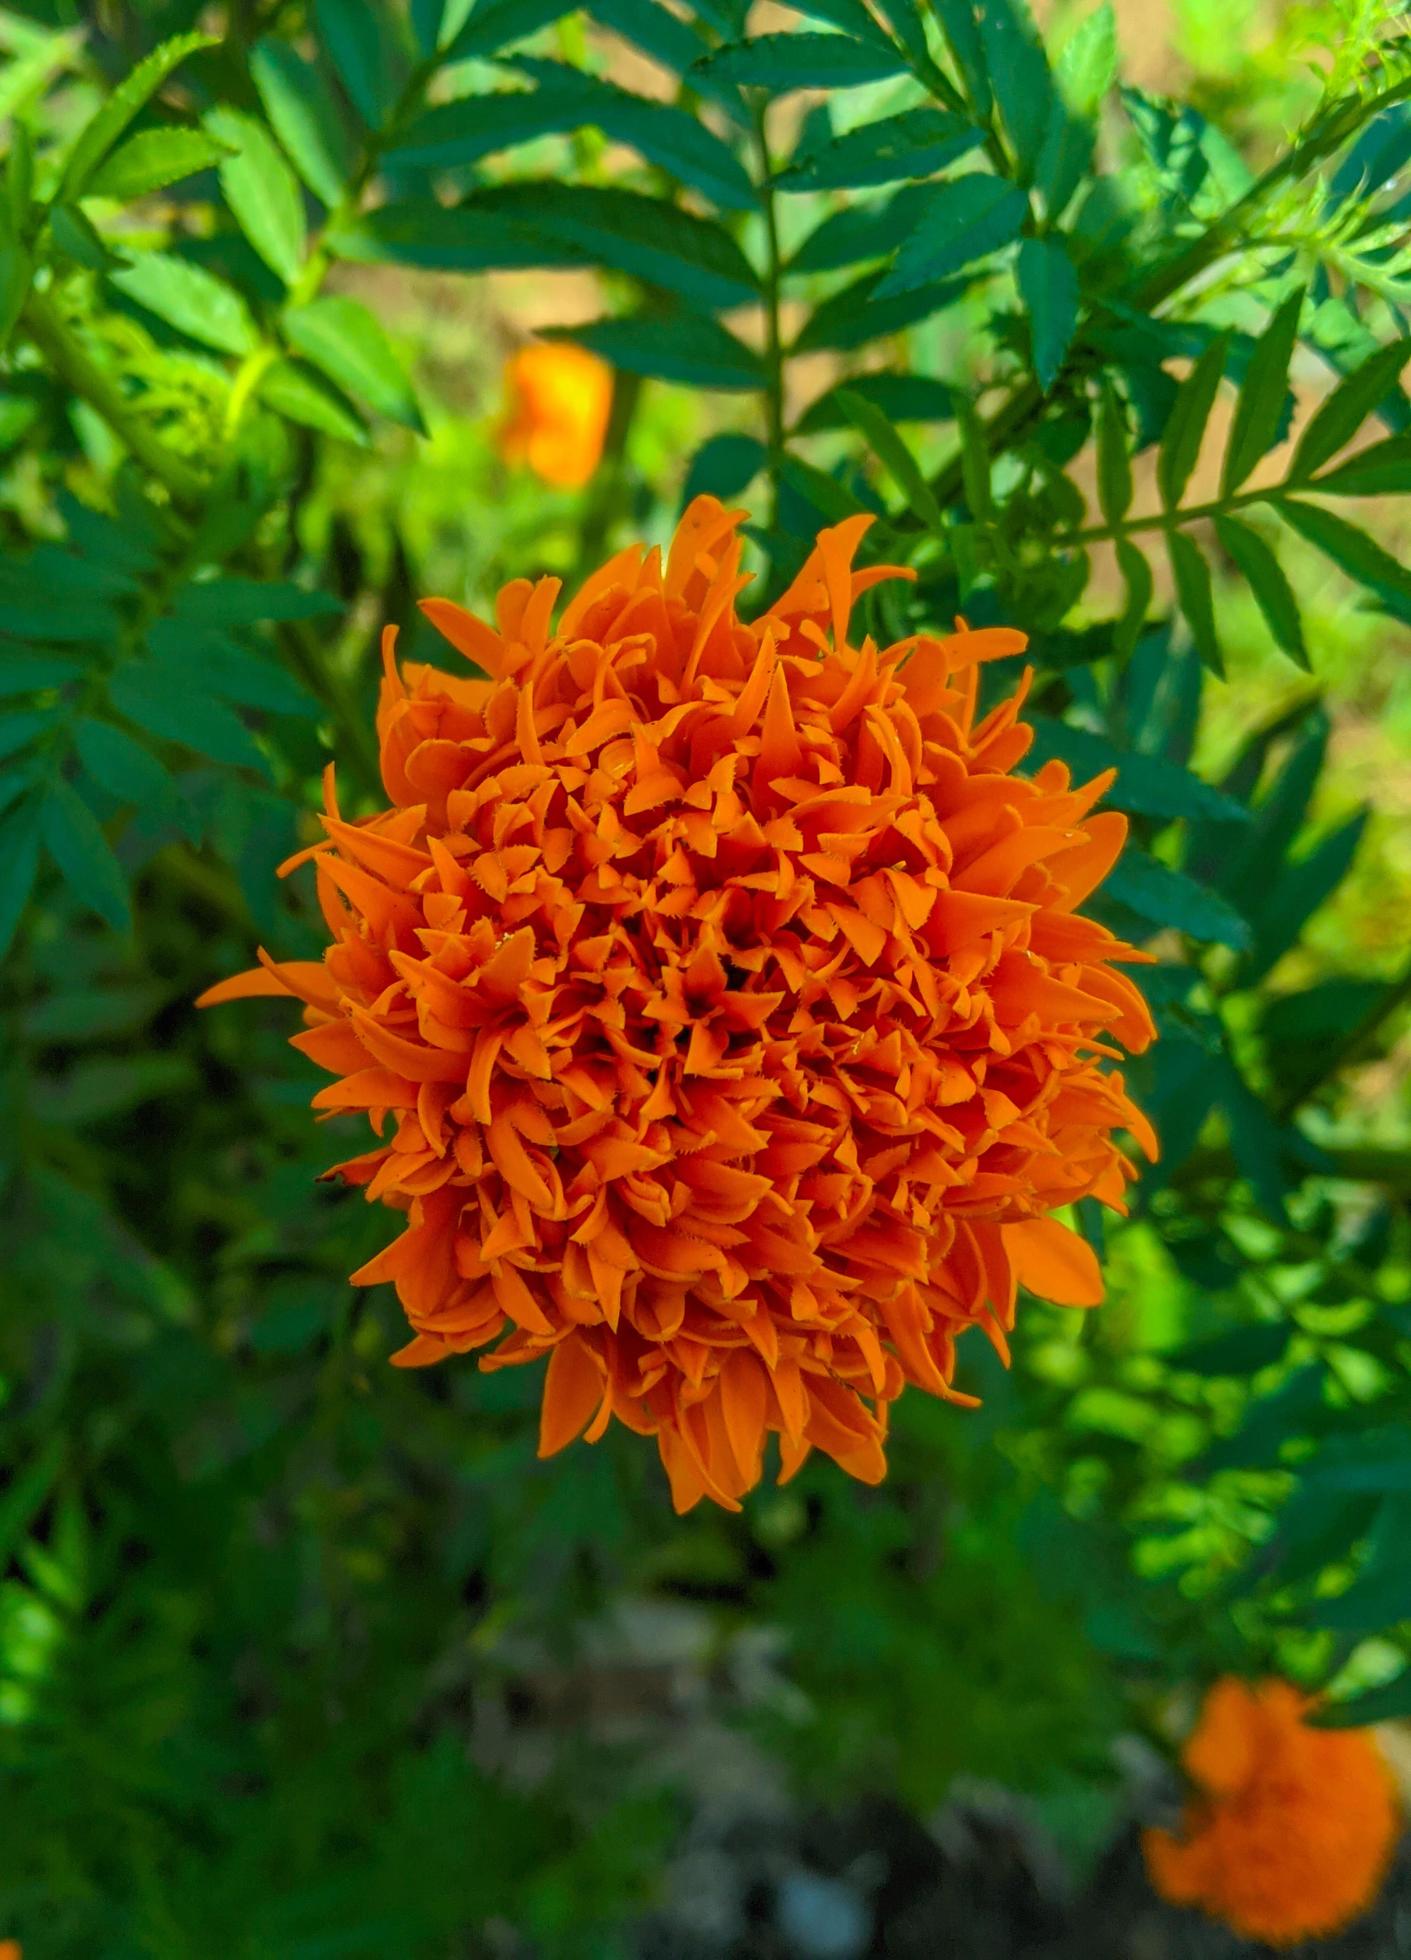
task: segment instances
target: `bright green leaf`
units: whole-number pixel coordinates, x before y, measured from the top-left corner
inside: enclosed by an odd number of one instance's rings
[[[131,201],[215,165],[229,153],[228,146],[197,129],[177,128],[145,131],[129,139],[109,156],[86,186],[84,196],[103,197],[122,202]]]
[[[218,38],[198,32],[177,36],[163,43],[136,66],[104,102],[78,136],[63,171],[58,194],[61,199],[71,199],[84,193],[92,174],[168,76],[183,61],[198,50],[218,45]]]
[[[220,179],[226,200],[242,231],[263,260],[289,286],[295,281],[302,266],[306,241],[303,196],[295,176],[265,128],[252,117],[223,105],[207,113],[205,127],[234,152],[220,163]]]
[[[425,426],[413,387],[378,320],[358,301],[343,295],[325,295],[284,315],[284,329],[290,345],[335,383],[368,404],[374,411],[425,434]]]
[[[110,283],[120,292],[163,321],[206,346],[235,355],[247,354],[257,345],[258,332],[244,300],[237,291],[201,267],[164,253],[136,254],[126,268],[109,274]]]
[[[258,43],[250,56],[250,71],[271,126],[307,187],[330,208],[337,204],[344,193],[354,157],[338,108],[320,70],[302,58],[287,42],[271,37]]]

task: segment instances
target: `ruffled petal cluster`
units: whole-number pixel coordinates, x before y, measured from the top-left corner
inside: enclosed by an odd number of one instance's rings
[[[1330,1934],[1359,1916],[1375,1899],[1401,1827],[1395,1785],[1387,1764],[1368,1731],[1321,1729],[1306,1724],[1310,1701],[1286,1681],[1271,1680],[1256,1685],[1226,1677],[1212,1686],[1182,1758],[1197,1793],[1187,1807],[1179,1835],[1156,1829],[1144,1833],[1143,1850],[1155,1889],[1173,1903],[1199,1907],[1246,1938],[1281,1947]]]
[[[542,1451],[618,1422],[656,1439],[678,1509],[707,1497],[732,1509],[761,1476],[767,1437],[777,1436],[785,1476],[815,1448],[869,1483],[882,1479],[888,1408],[907,1382],[951,1401],[957,1337],[978,1325],[1004,1354],[1020,1286],[1059,1304],[1094,1305],[1102,1294],[1094,1253],[1053,1213],[1090,1195],[1119,1211],[1134,1168],[1115,1133],[1157,1146],[1111,1062],[1153,1036],[1143,998],[1114,962],[1142,957],[1077,910],[1120,853],[1125,819],[1091,811],[1110,777],[1077,787],[1059,762],[1016,776],[1031,739],[1016,696],[977,717],[979,663],[1024,649],[1008,628],[916,637],[885,648],[849,638],[855,601],[890,569],[853,569],[864,518],[825,531],[793,586],[757,618],[740,618],[740,514],[702,497],[685,514],[668,555],[630,548],[593,575],[557,616],[558,581],[515,581],[500,594],[494,627],[439,599],[422,608],[450,645],[489,678],[396,664],[390,630],[378,724],[388,809],[360,823],[340,816],[329,785],[323,840],[310,852],[332,941],[322,963],[265,963],[206,997],[284,991],[305,1001],[307,1028],[294,1044],[335,1077],[314,1107],[367,1115],[379,1141],[335,1173],[409,1215],[406,1231],[354,1279],[394,1282],[415,1336],[395,1359],[412,1366],[480,1350],[482,1367],[545,1363]]]

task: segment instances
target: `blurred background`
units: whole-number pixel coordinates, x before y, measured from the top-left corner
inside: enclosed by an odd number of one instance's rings
[[[1137,922],[1163,957],[1151,994],[1175,1019],[1137,1081],[1168,1146],[1130,1221],[1106,1226],[1107,1306],[1089,1317],[1028,1305],[1008,1374],[977,1341],[959,1368],[975,1413],[903,1397],[885,1486],[865,1490],[817,1459],[786,1489],[760,1488],[739,1515],[673,1516],[653,1454],[623,1432],[537,1462],[535,1371],[389,1370],[403,1331],[393,1293],[345,1280],[390,1234],[385,1215],[315,1178],[360,1143],[309,1118],[316,1073],[287,1047],[289,1012],[263,1001],[198,1017],[193,997],[266,946],[287,958],[320,951],[311,889],[273,869],[303,839],[327,753],[365,809],[377,631],[390,619],[424,658],[413,600],[439,593],[481,610],[510,576],[582,573],[628,537],[663,540],[691,488],[722,487],[761,425],[757,398],[626,366],[524,367],[538,334],[613,310],[627,285],[613,268],[416,265],[416,253],[339,257],[322,290],[362,304],[381,333],[344,388],[242,423],[240,472],[181,547],[224,579],[215,615],[185,601],[182,649],[205,648],[196,684],[166,712],[117,693],[119,743],[81,748],[86,806],[115,847],[123,896],[79,818],[50,842],[4,967],[4,1248],[0,1280],[0,1924],[32,1960],[463,1955],[554,1960],[855,1960],[859,1956],[1232,1956],[1261,1950],[1151,1892],[1136,1832],[1177,1814],[1176,1748],[1215,1674],[1282,1672],[1391,1720],[1382,1744],[1403,1761],[1411,1467],[1406,960],[1411,938],[1411,639],[1324,550],[1284,530],[1278,556],[1301,607],[1308,668],[1282,654],[1241,570],[1210,552],[1225,680],[1204,684],[1163,563],[1119,680],[1091,691],[1071,641],[1124,603],[1116,564],[1098,551],[1085,597],[1053,606],[1040,708],[1102,740],[1104,703],[1124,700],[1136,748],[1255,807],[1243,829],[1182,803],[1137,817],[1145,841],[1235,905],[1289,898],[1254,954],[1227,919]],[[22,323],[0,379],[1,770],[26,794],[24,715],[47,715],[87,616],[156,592],[158,555],[114,424]],[[275,276],[211,155],[188,182],[93,208],[69,244],[92,335],[174,457],[199,466],[250,349],[212,328],[104,258],[154,248],[227,283],[262,320]],[[35,3],[0,13],[0,131],[26,121],[57,154],[166,35],[206,26],[217,38],[159,113],[192,122],[223,102],[282,127],[253,50],[277,41],[318,72],[349,127],[358,122],[357,11]],[[1122,79],[1149,101],[1180,98],[1237,162],[1263,169],[1310,111],[1321,85],[1307,46],[1353,30],[1335,9],[1252,0],[1118,0]],[[825,344],[789,362],[785,409],[797,421],[847,374],[903,374],[983,391],[996,361],[995,290],[982,284],[861,351]],[[520,49],[660,102],[675,88],[626,0],[526,23]],[[854,424],[820,410],[760,554],[832,517],[826,483],[881,503]],[[521,145],[499,177],[617,182],[623,151],[587,119]],[[1411,1952],[1411,1874],[1397,1868],[1375,1917],[1309,1953]],[[891,411],[928,480],[955,452],[950,419]],[[1352,1460],[1370,1435],[1388,1475],[1321,1487],[1298,1469],[1319,1448]],[[1215,497],[1233,403],[1220,396],[1186,499]],[[1378,496],[1355,514],[1398,564],[1411,541],[1404,505]],[[1304,347],[1289,370],[1298,429],[1337,379]],[[772,129],[781,155],[826,96],[793,94]],[[1138,156],[1114,99],[1102,113],[1109,170]],[[1093,10],[1042,10],[1055,60]],[[786,202],[795,237],[829,207],[823,189]],[[505,80],[474,54],[455,69],[458,94]],[[1091,502],[1095,461],[1081,439],[1063,462]],[[1275,1133],[1307,1083],[1315,1103],[1293,1142]],[[783,7],[754,10],[753,34],[800,27]],[[1135,441],[1138,496],[1151,494],[1155,448]],[[990,587],[978,616],[1014,616]]]

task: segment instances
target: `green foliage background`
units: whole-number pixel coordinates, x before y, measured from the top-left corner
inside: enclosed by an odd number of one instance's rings
[[[1063,8],[1041,40],[1019,0],[815,0],[755,20],[737,0],[451,0],[32,5],[0,13],[0,937],[5,942],[0,1317],[0,1927],[35,1957],[503,1953],[505,1928],[547,1956],[624,1953],[684,1803],[646,1730],[627,1747],[574,1700],[632,1605],[689,1602],[720,1667],[753,1635],[772,1643],[768,1684],[733,1710],[811,1802],[885,1789],[924,1811],[962,1774],[1029,1791],[1079,1862],[1117,1799],[1111,1743],[1125,1729],[1165,1739],[1172,1693],[1219,1670],[1277,1667],[1331,1693],[1336,1721],[1411,1717],[1411,1269],[1408,1044],[1411,405],[1406,398],[1411,51],[1373,0],[1260,12],[1184,0],[1164,65],[1181,101],[1125,81],[1112,11]],[[264,943],[291,957],[318,951],[307,893],[272,870],[304,836],[328,756],[355,811],[375,801],[374,630],[434,590],[481,604],[512,574],[581,571],[627,535],[660,536],[694,490],[747,500],[765,590],[786,577],[820,523],[873,510],[872,552],[916,566],[918,583],[873,595],[879,632],[966,617],[1023,624],[1033,637],[1036,756],[1116,769],[1135,844],[1100,896],[1102,914],[1161,955],[1148,984],[1164,1037],[1137,1079],[1165,1143],[1129,1223],[1105,1228],[1110,1304],[1085,1320],[1030,1306],[1010,1376],[968,1353],[975,1416],[905,1398],[887,1486],[865,1492],[823,1464],[729,1517],[673,1518],[648,1452],[624,1436],[538,1464],[528,1373],[396,1375],[396,1303],[344,1281],[387,1234],[384,1219],[312,1182],[329,1155],[277,1007],[195,1016],[191,999]],[[618,371],[607,455],[582,496],[505,469],[490,440],[501,357],[529,323],[598,349]]]

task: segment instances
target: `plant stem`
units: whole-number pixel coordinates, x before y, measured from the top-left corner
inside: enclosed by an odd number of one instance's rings
[[[1200,504],[1122,520],[1118,523],[1092,525],[1069,531],[1054,532],[1052,542],[1057,545],[1072,546],[1122,539],[1133,533],[1158,529],[1174,529],[1205,518],[1224,515],[1233,510],[1263,501],[1271,501],[1303,488],[1317,490],[1317,484],[1299,485],[1286,481],[1278,484],[1251,489]]]
[[[117,382],[96,363],[68,329],[47,295],[31,292],[22,317],[22,326],[55,375],[73,395],[87,403],[103,420],[133,456],[165,488],[178,508],[190,512],[199,508],[209,488],[204,477],[173,450],[135,410]]]

